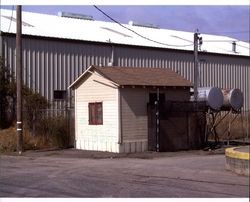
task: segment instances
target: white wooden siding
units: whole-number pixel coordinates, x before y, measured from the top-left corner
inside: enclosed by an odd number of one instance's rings
[[[118,141],[118,92],[117,94],[118,89],[108,80],[96,74],[91,74],[76,90],[75,108],[76,110],[76,148],[81,149],[91,150],[119,152]],[[89,125],[88,108],[88,102],[103,102],[103,125]]]

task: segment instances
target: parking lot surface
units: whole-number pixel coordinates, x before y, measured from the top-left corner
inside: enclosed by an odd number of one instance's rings
[[[24,152],[22,156],[17,156],[13,154],[5,155],[0,155],[0,197],[92,197],[96,198],[105,197],[141,197],[152,197],[156,198],[161,197],[168,198],[177,197],[214,197],[218,198],[223,197],[249,198],[249,178],[225,170],[225,158],[224,154],[217,154],[209,152],[197,151],[165,153],[158,153],[148,152],[139,154],[123,155],[106,153],[81,151],[73,149],[66,150],[44,151],[34,152],[36,151]]]

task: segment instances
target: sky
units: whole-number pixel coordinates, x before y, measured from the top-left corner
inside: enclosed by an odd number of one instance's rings
[[[158,26],[162,28],[194,32],[197,28],[200,33],[208,34],[223,35],[245,41],[250,41],[249,31],[250,29],[250,6],[227,5],[193,6],[194,5],[184,6],[158,5],[151,5],[125,6],[127,5],[119,6],[102,5],[98,7],[110,16],[121,23],[127,24],[130,20],[141,23],[150,23]],[[69,5],[65,6],[59,5],[50,5],[46,6],[42,5],[31,5],[33,6],[23,5],[23,11],[27,11],[57,15],[59,11],[64,11],[89,15],[93,16],[95,20],[111,21],[96,9],[90,5]],[[12,9],[12,6],[0,6],[3,8]]]

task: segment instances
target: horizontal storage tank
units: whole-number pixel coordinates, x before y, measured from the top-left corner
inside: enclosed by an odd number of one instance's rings
[[[223,107],[226,108],[230,109],[233,108],[231,109],[238,111],[242,106],[243,108],[243,103],[244,97],[243,99],[243,94],[240,89],[223,89],[222,91],[224,99],[223,103]]]
[[[205,101],[207,106],[214,110],[220,110],[220,109],[223,104],[223,95],[221,89],[216,87],[200,87],[202,88],[198,88],[198,101]]]

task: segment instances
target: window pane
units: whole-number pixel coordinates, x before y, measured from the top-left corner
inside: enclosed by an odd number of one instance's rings
[[[89,103],[89,124],[94,125],[103,124],[103,116],[102,103]]]
[[[57,100],[65,100],[67,97],[67,91],[65,90],[54,90],[54,94],[52,95],[54,95],[54,99]]]
[[[97,118],[97,122],[98,124],[102,124],[102,118],[103,120],[102,116],[103,112],[102,111],[102,103],[97,103],[96,107],[97,109],[97,114],[96,112]]]
[[[95,105],[93,103],[89,103],[89,124],[95,124]]]

